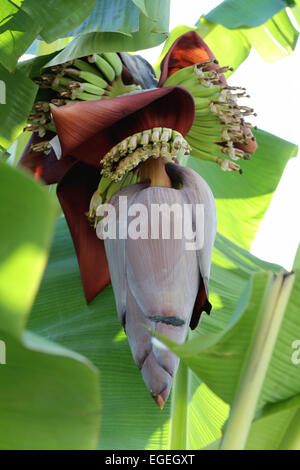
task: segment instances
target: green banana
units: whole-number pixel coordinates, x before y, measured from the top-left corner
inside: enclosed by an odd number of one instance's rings
[[[221,142],[224,140],[222,134],[222,130],[220,129],[215,130],[211,132],[207,132],[207,129],[195,126],[193,126],[190,130],[191,134],[189,135],[194,136],[199,136],[202,140],[206,140],[214,142]]]
[[[206,112],[213,120],[218,119],[218,115],[217,117],[216,114],[212,112],[210,104],[207,104],[207,106],[200,105],[202,106],[196,104],[196,109],[195,113],[200,115],[201,113],[202,115],[205,110]]]
[[[193,126],[196,125],[196,126],[210,129],[222,129],[227,126],[226,125],[226,124],[221,123],[219,119],[214,116],[211,116],[209,113],[206,117],[202,114],[200,114],[196,113],[194,121]]]
[[[204,97],[211,98],[215,96],[218,97],[220,93],[220,86],[214,86],[210,88],[205,87],[199,84],[198,80],[196,78],[192,78],[186,82],[182,82],[182,86],[188,89],[189,92],[194,96]]]
[[[216,163],[221,166],[222,170],[228,170],[228,169],[239,172],[241,175],[242,171],[239,165],[223,157],[222,157],[208,153],[205,150],[201,151],[194,149],[192,154],[193,156],[194,157],[202,160],[209,161]]]
[[[206,116],[205,113],[196,111],[195,116],[194,122],[198,122],[201,126],[205,127],[218,126],[224,126],[218,118],[218,117],[211,113],[212,112],[207,112]]]
[[[131,184],[135,184],[138,183],[139,179],[137,173],[135,173],[134,171],[130,173],[133,175],[132,178]]]
[[[210,121],[214,122],[214,119],[211,118],[212,114],[208,106],[207,108],[199,109],[196,110],[195,116],[195,120],[197,120],[206,119],[207,121],[211,120]]]
[[[192,150],[191,154],[193,155],[194,150],[205,151],[214,154],[218,154],[222,151],[220,151],[220,147],[216,144],[209,142],[206,141],[208,140],[202,140],[197,137],[193,136],[192,136],[188,134],[186,138],[188,142],[191,146]]]
[[[196,111],[204,109],[208,108],[211,113],[210,108],[210,101],[205,98],[194,98],[195,103],[196,107]]]
[[[79,100],[89,101],[96,100],[100,100],[99,95],[96,95],[84,92],[81,92],[77,94],[76,98],[80,99]]]
[[[196,158],[207,161],[216,162],[217,162],[218,157],[215,155],[211,153],[193,148],[191,155]]]
[[[70,100],[66,99],[65,102],[65,104],[76,103],[77,102],[81,102],[81,100],[74,99]]]
[[[154,143],[158,143],[160,141],[161,131],[162,133],[162,128],[160,127],[156,127],[152,129],[152,132],[150,140],[151,141]]]
[[[95,58],[95,63],[100,71],[101,71],[106,78],[109,82],[113,82],[116,76],[115,71],[109,63],[102,57],[97,54]]]
[[[107,87],[108,83],[103,79],[99,76],[94,73],[93,73],[86,71],[81,71],[74,69],[67,68],[65,71],[68,75],[73,75],[82,79],[89,83],[104,89]]]
[[[129,185],[127,184],[132,184],[133,174],[133,172],[129,172],[124,175],[124,177],[119,181],[115,182],[113,181],[108,188],[105,198],[105,201],[108,202],[113,195],[114,194],[124,186]]]
[[[210,120],[204,120],[200,115],[199,119],[195,119],[192,127],[194,127],[205,130],[206,130],[206,132],[212,131],[210,132],[218,132],[223,130],[223,129],[228,127],[227,125],[223,124],[220,123],[220,121]]]
[[[94,74],[100,76],[97,69],[88,63],[82,60],[78,59],[77,58],[74,62],[74,66],[83,71],[89,72]]]
[[[186,67],[179,70],[169,76],[163,85],[163,87],[168,86],[179,85],[193,76],[194,72],[194,66],[195,68],[194,64],[193,66]]]
[[[137,133],[130,137],[128,141],[128,149],[133,150],[131,151],[135,150],[140,142],[142,135],[141,131],[140,133]]]
[[[101,96],[105,93],[105,89],[98,87],[95,85],[85,82],[78,82],[74,81],[71,79],[66,77],[62,77],[59,82],[61,85],[65,85],[71,90],[78,90],[78,92],[85,92]],[[75,84],[72,86],[70,85]]]
[[[111,183],[105,195],[105,203],[108,203],[110,199],[113,195],[116,192],[121,189],[122,185],[123,185],[123,181],[116,181],[118,182],[111,181]]]
[[[97,189],[100,194],[104,194],[108,188],[111,183],[111,179],[106,177],[102,176],[99,183],[98,188],[99,189]]]
[[[115,76],[117,77],[121,75],[123,67],[122,62],[120,58],[117,53],[103,53],[102,55],[105,60],[109,63],[114,70],[115,72]]]
[[[189,132],[188,135],[190,137],[194,138],[203,142],[212,143],[223,141],[221,133],[218,135],[210,135],[202,133],[197,130],[192,128]]]
[[[60,77],[59,80],[59,84],[65,86],[66,86],[73,81],[75,81],[71,78],[65,77]],[[79,81],[78,83],[80,83]]]
[[[82,86],[84,90],[85,91],[92,94],[99,96],[101,96],[105,93],[105,89],[101,88],[89,83],[82,83]]]
[[[195,70],[196,64],[188,67],[185,67],[177,71],[168,77],[166,81],[163,85],[164,86],[176,85],[180,85],[184,86],[184,82],[190,80],[192,76],[193,77],[198,81],[199,78],[205,79],[211,82],[211,81],[215,79],[216,78],[211,76],[211,72],[203,72],[203,76],[199,77],[199,73],[198,75]],[[214,88],[215,85],[214,85],[207,87],[202,87],[205,88]]]

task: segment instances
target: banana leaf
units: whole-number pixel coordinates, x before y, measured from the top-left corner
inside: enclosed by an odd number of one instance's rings
[[[46,340],[41,336],[26,332],[24,330],[40,281],[46,262],[53,227],[54,209],[46,190],[25,173],[0,161],[0,194],[1,202],[0,213],[2,224],[0,254],[0,372],[1,377],[0,398],[0,449],[93,449],[97,446],[101,416],[99,380],[99,372],[86,358]]]

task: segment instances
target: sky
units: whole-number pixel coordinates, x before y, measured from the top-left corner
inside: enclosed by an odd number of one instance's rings
[[[244,63],[237,69],[229,80],[229,84],[246,87],[251,97],[249,101],[257,113],[258,117],[250,119],[258,127],[300,146],[300,129],[298,113],[300,109],[299,93],[300,49],[299,43],[293,54],[274,63],[265,63],[254,48]],[[287,269],[291,269],[300,240],[300,159],[299,155],[289,161],[274,196],[252,245],[251,252],[256,256],[267,261],[280,264]],[[200,16],[208,12],[222,2],[217,0],[171,0],[170,31],[176,26],[182,24],[193,26]],[[155,63],[162,49],[163,45],[139,52],[151,63]]]

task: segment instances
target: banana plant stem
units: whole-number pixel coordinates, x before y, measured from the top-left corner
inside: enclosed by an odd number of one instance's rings
[[[294,281],[295,275],[291,274],[285,277],[281,271],[274,281],[270,282],[269,286],[258,321],[256,331],[252,341],[252,345],[243,376],[238,389],[225,430],[220,449],[223,450],[240,450],[244,449],[252,421],[255,413],[258,400],[278,334],[280,326],[289,298]]]
[[[188,397],[189,371],[187,366],[181,361],[180,361],[173,387],[171,411],[171,417],[170,450],[186,450],[187,444],[187,431],[188,409]]]

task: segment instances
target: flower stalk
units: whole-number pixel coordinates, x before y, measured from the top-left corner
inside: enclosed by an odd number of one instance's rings
[[[169,450],[187,450],[187,434],[188,416],[189,382],[189,369],[182,360],[180,360],[178,370],[174,380],[172,395],[171,412],[171,420],[170,441]]]

